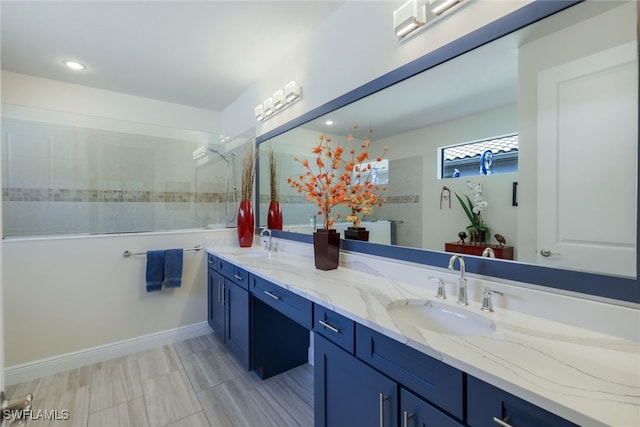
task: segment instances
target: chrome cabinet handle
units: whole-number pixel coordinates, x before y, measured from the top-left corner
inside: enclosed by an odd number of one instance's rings
[[[508,417],[508,416],[503,419],[502,420],[496,417],[493,417],[493,421],[497,424],[503,427],[513,427],[512,425],[507,422],[511,421],[510,417]]]
[[[384,427],[384,420],[385,418],[384,403],[389,397],[384,395],[383,393],[379,393],[379,401],[380,423],[380,427]]]
[[[274,299],[280,301],[281,299],[281,297],[277,295],[272,293],[272,292],[265,290],[264,293]]]
[[[241,281],[242,279],[243,281],[243,277],[239,275],[235,274],[234,273],[234,278]]]
[[[403,427],[409,427],[409,421],[412,417],[413,419],[413,414],[412,414],[405,410],[404,412],[403,410]]]
[[[219,280],[218,285],[218,301],[222,303],[223,302],[222,291],[223,287],[221,282]]]
[[[324,320],[318,320],[319,324],[330,330],[335,333],[339,334],[340,333],[340,329],[335,327],[326,321]]]

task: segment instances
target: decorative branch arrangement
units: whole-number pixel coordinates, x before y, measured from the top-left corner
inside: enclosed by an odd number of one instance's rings
[[[324,228],[328,230],[333,228],[335,220],[342,217],[341,213],[332,214],[333,207],[340,205],[348,206],[351,210],[351,214],[346,218],[356,224],[360,221],[358,214],[372,214],[375,204],[381,206],[384,201],[375,192],[387,189],[371,183],[370,179],[360,182],[363,173],[360,164],[369,158],[368,147],[370,143],[370,138],[365,136],[358,146],[351,132],[343,145],[331,146],[332,138],[320,133],[319,144],[312,149],[312,153],[316,155],[315,161],[294,157],[294,160],[302,165],[304,172],[296,176],[288,178],[288,184],[300,193],[305,193],[307,201],[314,201],[319,208],[318,215],[324,215]],[[346,161],[343,156],[348,145],[355,147],[349,149],[348,153],[352,158]],[[384,146],[384,153],[388,152],[388,147]],[[358,125],[354,125],[353,130],[358,129]],[[367,165],[367,170],[371,170],[371,165]],[[381,155],[376,161],[383,160]]]
[[[278,201],[278,187],[277,164],[277,158],[275,152],[270,148],[269,155],[269,160],[270,182],[270,193],[271,201]]]
[[[241,200],[251,200],[253,189],[254,180],[255,174],[255,166],[258,153],[257,152],[254,145],[252,145],[251,149],[246,152],[243,159],[242,172]]]

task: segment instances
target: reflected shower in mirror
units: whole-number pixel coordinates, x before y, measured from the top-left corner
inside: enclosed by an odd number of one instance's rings
[[[279,159],[284,230],[310,234],[316,208],[303,197],[286,189],[286,178],[300,172],[291,156],[309,157],[320,133],[331,135],[334,141],[344,140],[354,124],[374,128],[371,146],[373,153],[389,145],[387,202],[370,216],[370,226],[388,224],[383,233],[388,244],[442,251],[447,243],[456,244],[471,223],[459,199],[474,198],[466,182],[482,185],[482,218],[489,229],[487,240],[492,247],[511,246],[515,261],[573,270],[627,277],[636,277],[638,79],[636,5],[634,1],[608,2],[586,1],[277,136],[261,144],[260,150],[273,149]],[[442,148],[475,141],[499,138],[518,135],[517,167],[498,174],[483,174],[478,154],[476,176],[443,177]],[[259,225],[266,224],[266,203],[269,194],[268,179],[261,177],[259,191],[261,204]],[[500,156],[508,152],[507,148],[492,147],[494,168]],[[261,154],[261,174],[265,174],[267,156]]]

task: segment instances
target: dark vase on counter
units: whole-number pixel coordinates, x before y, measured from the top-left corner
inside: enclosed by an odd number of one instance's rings
[[[283,218],[281,208],[279,201],[272,200],[269,205],[267,216],[267,225],[269,229],[274,230],[282,230],[283,226]]]
[[[254,239],[254,214],[251,202],[252,201],[246,200],[240,202],[237,220],[237,229],[238,239],[240,247],[251,247]]]
[[[334,229],[318,229],[313,235],[314,254],[315,266],[317,269],[324,270],[328,270],[337,269],[339,262],[340,234]]]
[[[364,227],[352,227],[348,227],[344,232],[345,238],[346,239],[365,241],[369,241],[369,231]]]

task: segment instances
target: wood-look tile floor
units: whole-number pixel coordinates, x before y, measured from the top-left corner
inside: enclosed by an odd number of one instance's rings
[[[259,427],[313,426],[313,368],[308,364],[263,381],[252,373],[244,371],[214,335],[206,335],[175,344],[150,350],[7,387],[8,398],[14,398],[30,393],[34,394],[33,410],[69,411],[70,420],[47,421],[40,419],[27,422],[27,426],[147,427],[165,426],[178,427],[224,427],[228,426]]]

